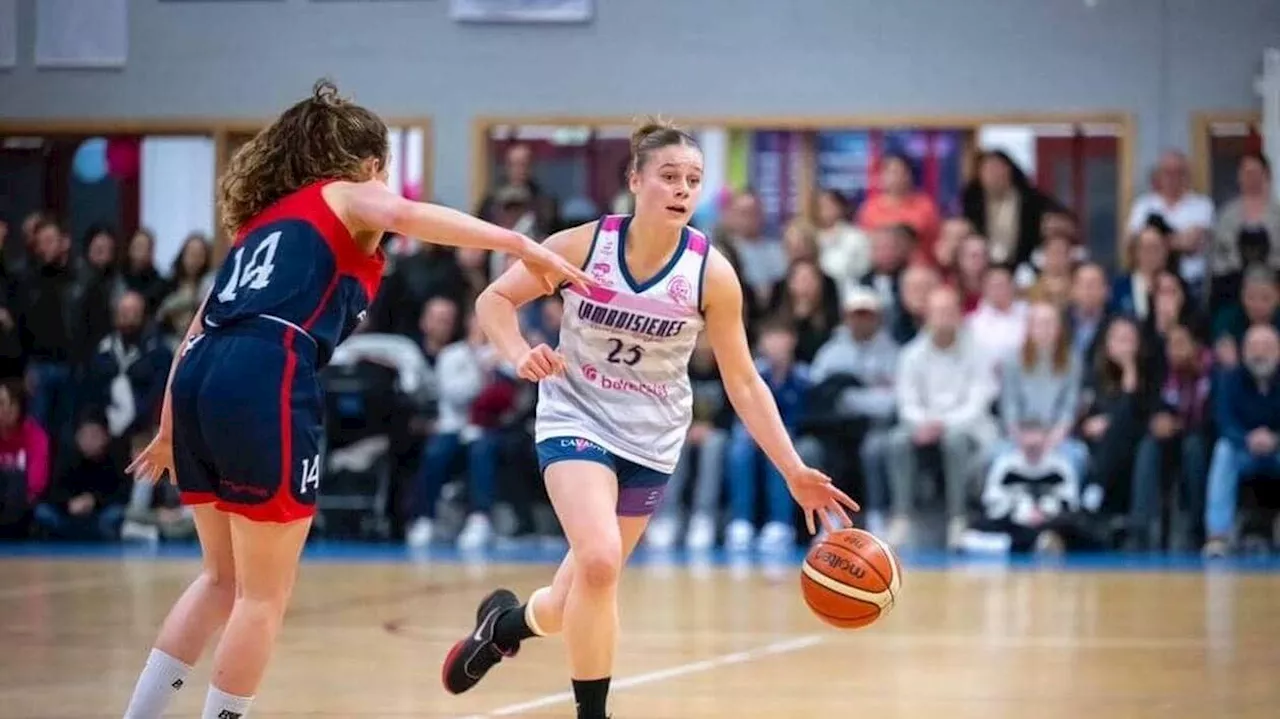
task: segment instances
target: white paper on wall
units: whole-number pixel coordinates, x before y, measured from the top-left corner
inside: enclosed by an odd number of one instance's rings
[[[127,59],[128,37],[127,0],[40,0],[32,4],[36,7],[35,60],[37,67],[54,68],[118,68],[124,66]]]
[[[215,171],[215,148],[213,139],[205,136],[150,136],[143,139],[141,146],[140,203],[140,225],[153,231],[156,239],[156,265],[163,272],[167,272],[186,238],[191,232],[199,232],[212,239],[215,219],[214,181]]]

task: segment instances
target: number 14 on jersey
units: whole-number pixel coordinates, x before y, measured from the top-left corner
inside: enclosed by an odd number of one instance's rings
[[[233,269],[229,280],[217,295],[217,301],[224,303],[236,301],[239,289],[260,290],[268,286],[274,267],[274,259],[279,241],[282,235],[281,230],[270,234],[256,246],[246,263],[244,258],[247,248],[243,246],[237,249],[233,256]]]

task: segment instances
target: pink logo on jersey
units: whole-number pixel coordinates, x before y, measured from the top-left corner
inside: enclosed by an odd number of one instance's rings
[[[688,305],[693,292],[691,284],[684,276],[677,275],[668,282],[666,289],[668,296],[676,303],[682,305]]]
[[[584,364],[582,367],[582,374],[589,382],[593,383],[597,382],[599,375],[598,371],[592,364]]]
[[[594,281],[599,285],[604,286],[612,286],[609,276],[612,270],[612,266],[608,263],[604,262],[600,262],[592,265],[590,272]]]

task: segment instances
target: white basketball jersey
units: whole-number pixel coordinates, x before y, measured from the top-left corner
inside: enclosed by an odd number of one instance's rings
[[[635,282],[625,266],[625,242],[630,216],[612,215],[601,219],[584,267],[598,285],[589,292],[568,285],[562,292],[564,307],[558,349],[568,364],[564,374],[540,382],[536,424],[536,441],[560,437],[582,437],[621,457],[664,473],[674,472],[692,417],[692,395],[688,372],[689,360],[704,324],[700,304],[709,244],[704,234],[686,227],[679,247],[666,267],[644,283]]]

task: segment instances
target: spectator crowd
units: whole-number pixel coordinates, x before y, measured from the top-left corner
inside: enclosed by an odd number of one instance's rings
[[[1057,552],[1079,549],[1201,549],[1211,556],[1280,539],[1280,522],[1258,524],[1280,483],[1280,214],[1266,157],[1252,154],[1239,161],[1239,196],[1220,207],[1190,189],[1186,157],[1168,151],[1153,172],[1151,190],[1134,201],[1117,246],[1117,262],[1087,256],[1079,221],[1061,202],[1035,187],[1007,154],[983,152],[956,208],[943,208],[919,188],[911,160],[891,154],[880,161],[878,189],[856,203],[828,189],[817,198],[811,220],[797,217],[774,236],[750,190],[732,194],[709,235],[738,271],[746,299],[745,318],[760,367],[802,455],[860,498],[865,525],[894,545],[944,544],[952,550]],[[189,537],[192,524],[168,485],[132,484],[121,469],[153,430],[175,346],[209,286],[213,251],[206,238],[190,236],[168,273],[155,268],[153,237],[141,230],[122,244],[109,228],[95,228],[74,242],[54,219],[37,213],[12,238],[0,224],[0,510],[0,533],[12,537],[157,539]],[[476,294],[505,267],[506,258],[387,237],[388,275],[360,333],[414,343],[427,389],[403,410],[388,510],[410,547],[451,540],[467,550],[517,535],[553,535],[556,530],[533,465],[531,427],[536,391],[501,362],[469,316]],[[656,548],[788,550],[798,542],[797,515],[785,486],[731,411],[708,346],[693,356],[694,418],[685,452],[646,540]],[[586,217],[539,186],[528,147],[509,149],[505,174],[481,204],[480,216],[538,238]],[[553,296],[524,309],[523,325],[533,340],[557,341],[562,305]]]

